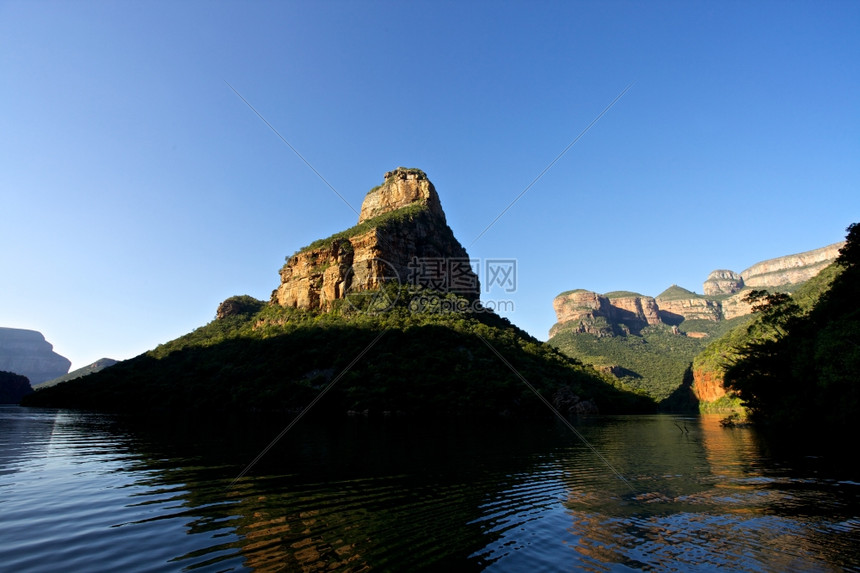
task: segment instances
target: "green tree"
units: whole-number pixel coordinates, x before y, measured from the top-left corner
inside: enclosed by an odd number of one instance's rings
[[[860,235],[860,226],[856,223],[848,227],[846,242],[836,263],[843,269],[834,279],[830,288],[805,315],[789,295],[755,291],[746,298],[760,318],[749,327],[758,331],[756,336],[740,350],[740,357],[726,370],[726,385],[739,395],[755,420],[780,432],[800,437],[820,437],[822,432],[860,435],[856,419],[860,411],[860,384],[856,378],[860,368]]]

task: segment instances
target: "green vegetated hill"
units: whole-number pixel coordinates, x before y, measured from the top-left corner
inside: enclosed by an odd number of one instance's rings
[[[686,381],[688,385],[691,381],[690,366],[694,358],[715,338],[730,330],[745,319],[741,318],[718,322],[699,320],[683,321],[681,333],[675,334],[672,327],[664,324],[647,326],[635,334],[623,332],[613,336],[594,336],[587,333],[579,333],[571,329],[561,329],[548,342],[569,356],[614,374],[624,387],[648,396],[669,407],[668,399]],[[704,333],[709,337],[697,338],[683,336],[684,330]]]
[[[845,457],[844,445],[853,443],[860,435],[857,417],[860,413],[860,343],[860,223],[849,226],[847,240],[837,260],[838,268],[831,269],[814,284],[790,297],[772,295],[759,297],[757,307],[759,316],[751,332],[754,337],[737,351],[738,356],[725,371],[726,385],[738,394],[750,411],[751,417],[762,425],[782,435],[787,435],[807,449],[819,450],[829,446],[837,449],[840,457]]]
[[[558,352],[479,305],[479,282],[469,265],[417,266],[414,261],[468,261],[468,255],[448,227],[439,196],[422,170],[399,168],[384,174],[384,182],[366,194],[357,226],[315,242],[291,255],[279,272],[281,282],[268,303],[245,296],[230,298],[220,305],[215,320],[187,335],[91,375],[37,391],[24,402],[29,405],[74,407],[155,414],[279,411],[298,412],[312,404],[314,412],[397,412],[426,415],[485,414],[489,415],[549,413],[543,398],[563,413],[646,411],[652,403],[624,389],[618,381]]]
[[[115,365],[118,361],[108,358],[101,358],[93,363],[81,368],[75,370],[67,374],[39,384],[32,387],[36,389],[44,388],[52,386],[95,373],[111,366]]]
[[[258,309],[216,320],[184,336],[103,371],[39,391],[25,400],[27,405],[58,406],[147,413],[266,411],[298,411],[310,404],[332,382],[331,388],[314,408],[319,412],[402,412],[410,414],[542,414],[548,411],[519,376],[523,377],[564,413],[590,411],[595,405],[602,412],[644,411],[649,405],[639,397],[615,387],[612,380],[562,354],[490,312],[452,313],[431,305],[416,309],[414,291],[396,286],[384,299],[398,302],[385,312],[365,313],[340,300],[329,312],[308,311],[259,302]]]
[[[722,380],[725,367],[738,353],[731,349],[745,346],[755,334],[754,326],[748,335],[751,306],[746,296],[760,289],[785,297],[791,296],[807,309],[833,277],[833,269],[826,266],[836,259],[841,243],[819,249],[760,262],[741,273],[727,270],[714,270],[704,283],[705,294],[698,294],[674,284],[654,298],[630,291],[617,291],[601,294],[581,289],[569,290],[558,295],[553,302],[558,321],[551,330],[549,343],[568,355],[614,375],[625,387],[649,396],[666,409],[684,409],[698,407],[704,411],[739,407],[737,398],[726,395]]]
[[[744,317],[736,326],[709,344],[695,356],[692,364],[693,370],[698,376],[704,377],[709,376],[720,381],[724,380],[726,370],[740,358],[745,348],[750,345],[773,339],[775,335],[774,329],[763,323],[762,316],[758,313]],[[835,263],[822,270],[819,274],[802,284],[776,291],[791,294],[791,299],[803,313],[808,313],[830,288],[833,282],[842,272],[842,267]]]

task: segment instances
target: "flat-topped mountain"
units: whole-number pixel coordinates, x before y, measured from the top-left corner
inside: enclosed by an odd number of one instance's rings
[[[750,314],[751,306],[742,300],[751,289],[784,289],[799,285],[812,278],[836,259],[844,242],[806,252],[762,261],[739,273],[729,270],[716,270],[710,273],[703,285],[704,296],[674,285],[655,297],[628,292],[617,292],[602,294],[580,289],[562,292],[552,301],[558,322],[550,329],[550,338],[563,329],[602,336],[610,335],[625,329],[639,330],[645,326],[659,324],[678,325],[687,320],[705,320],[714,321],[727,320]]]
[[[692,360],[712,340],[728,332],[740,321],[748,320],[753,308],[744,298],[752,289],[768,289],[791,292],[816,276],[835,261],[844,242],[806,252],[762,261],[739,273],[724,269],[712,271],[704,282],[704,295],[673,285],[655,297],[624,291],[602,294],[582,289],[562,292],[552,301],[558,322],[551,328],[549,342],[571,356],[614,374],[631,387],[647,393],[658,400],[666,400],[685,381],[696,380],[692,386],[695,397],[701,401],[714,401],[725,395],[719,381],[709,379],[699,370],[689,371]]]
[[[68,373],[71,361],[53,351],[53,347],[40,332],[30,330],[0,327],[0,371],[11,372],[25,376],[32,386]]]
[[[703,291],[705,295],[713,295],[734,294],[745,287],[760,288],[772,288],[788,285],[800,284],[812,278],[836,259],[845,243],[842,242],[802,253],[769,259],[755,264],[740,273],[728,270],[714,270],[705,282]]]

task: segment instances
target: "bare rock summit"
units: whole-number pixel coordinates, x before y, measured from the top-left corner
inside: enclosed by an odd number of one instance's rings
[[[373,291],[388,283],[414,284],[416,278],[428,278],[424,273],[430,265],[434,274],[432,284],[440,290],[456,294],[470,301],[478,301],[480,293],[478,278],[470,267],[466,251],[454,236],[448,225],[436,190],[423,171],[401,167],[385,173],[383,183],[368,192],[363,202],[358,224],[349,229],[313,243],[289,257],[280,271],[280,284],[272,294],[271,302],[284,306],[305,309],[330,310],[337,301],[351,294]]]

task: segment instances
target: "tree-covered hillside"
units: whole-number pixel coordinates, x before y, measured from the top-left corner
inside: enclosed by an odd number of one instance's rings
[[[310,312],[274,305],[242,305],[247,311],[222,318],[147,353],[87,377],[36,392],[26,400],[27,405],[60,406],[147,413],[209,413],[268,410],[299,411],[315,400],[330,384],[330,389],[313,409],[318,412],[403,412],[411,414],[531,414],[547,410],[522,379],[527,380],[562,412],[588,411],[594,404],[603,412],[647,411],[650,402],[613,386],[613,381],[530,336],[491,312],[449,312],[452,299],[424,298],[420,309],[408,289],[389,287],[372,300],[398,301],[383,312],[373,312],[373,308],[359,309],[342,299],[331,312]]]
[[[860,435],[857,417],[860,412],[860,302],[860,224],[855,223],[848,228],[847,241],[836,261],[842,271],[836,274],[829,289],[820,296],[807,313],[801,305],[806,297],[816,298],[810,292],[791,300],[779,295],[763,295],[758,298],[757,310],[760,315],[755,326],[760,334],[740,348],[738,357],[725,373],[728,387],[740,396],[750,411],[752,419],[781,433],[788,433],[800,440],[810,439],[820,443],[824,437],[846,443]]]
[[[693,370],[710,376],[715,379],[723,379],[727,369],[741,357],[743,347],[774,337],[775,331],[771,326],[763,324],[761,314],[753,314],[747,316],[726,333],[706,346],[693,360]],[[830,287],[834,280],[842,271],[842,266],[833,263],[807,282],[792,289],[791,299],[801,312],[809,312],[820,298]],[[788,288],[780,292],[788,294]],[[773,295],[779,294],[774,290]],[[780,300],[787,300],[780,296]]]
[[[683,328],[676,334],[672,327],[667,325],[653,325],[642,329],[638,335],[632,334],[598,337],[585,333],[579,333],[570,329],[559,332],[548,342],[567,355],[602,369],[611,370],[625,387],[651,397],[658,403],[668,399],[684,382],[694,357],[705,348],[709,341],[729,330],[742,319],[734,319],[727,321],[688,320],[683,322]],[[683,335],[687,331],[707,334],[707,337],[696,338]]]

